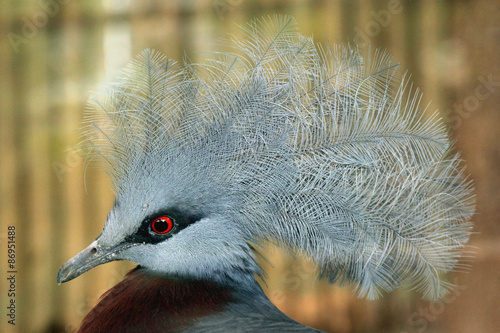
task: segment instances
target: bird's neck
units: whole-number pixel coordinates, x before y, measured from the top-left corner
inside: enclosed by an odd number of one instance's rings
[[[189,280],[156,276],[138,267],[127,274],[125,279],[104,294],[99,302],[89,313],[83,321],[79,332],[164,332],[166,327],[170,331],[176,331],[188,327],[203,317],[213,315],[223,311],[227,305],[233,302],[235,295],[231,288],[212,282],[204,280]]]

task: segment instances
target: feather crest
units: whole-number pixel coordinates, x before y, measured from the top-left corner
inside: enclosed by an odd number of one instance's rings
[[[182,187],[189,183],[189,198],[183,199],[217,214],[230,214],[252,240],[267,239],[307,254],[318,263],[322,276],[332,281],[357,283],[359,295],[374,298],[382,291],[389,291],[405,282],[411,283],[428,298],[438,298],[449,286],[441,280],[442,275],[454,268],[463,251],[471,230],[470,218],[474,209],[471,183],[464,178],[459,156],[450,152],[450,140],[436,115],[426,120],[419,105],[420,95],[413,94],[405,101],[408,83],[399,79],[397,64],[386,52],[377,51],[372,55],[363,55],[356,48],[327,45],[324,49],[298,33],[294,20],[286,15],[270,19],[257,20],[241,28],[244,38],[232,37],[224,42],[232,46],[233,52],[218,55],[202,64],[187,64],[183,67],[153,51],[147,50],[128,66],[121,78],[91,98],[86,118],[86,136],[93,144],[90,149],[97,152],[106,161],[118,192],[138,181],[133,173],[140,169],[147,175],[181,177],[173,183],[172,196],[182,198]],[[174,164],[175,172],[168,168]]]

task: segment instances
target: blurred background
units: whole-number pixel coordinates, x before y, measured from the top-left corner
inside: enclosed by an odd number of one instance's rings
[[[449,275],[457,286],[445,299],[433,303],[422,301],[419,294],[406,290],[395,291],[376,301],[361,300],[352,295],[351,288],[334,286],[314,280],[313,265],[304,260],[294,259],[274,250],[264,265],[269,275],[265,291],[280,309],[299,322],[331,332],[500,332],[500,139],[500,1],[478,0],[377,1],[233,0],[168,1],[112,0],[0,0],[0,263],[1,332],[75,332],[81,320],[104,291],[116,284],[133,265],[123,262],[99,266],[75,280],[60,286],[55,281],[59,266],[86,246],[99,234],[113,201],[113,195],[106,175],[90,166],[84,174],[82,159],[75,148],[78,144],[80,123],[89,92],[113,79],[124,65],[144,48],[155,48],[177,61],[187,57],[192,61],[200,61],[204,56],[199,52],[219,49],[216,40],[251,19],[276,13],[294,15],[303,34],[314,36],[316,41],[348,42],[388,49],[401,63],[401,69],[412,74],[412,81],[424,92],[422,106],[430,103],[429,112],[439,109],[475,183],[477,198],[476,233],[470,243],[478,249],[469,273]],[[16,226],[16,326],[8,325],[9,288],[7,258],[8,226]]]

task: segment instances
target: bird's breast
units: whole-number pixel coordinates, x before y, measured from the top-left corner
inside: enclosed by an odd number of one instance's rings
[[[103,294],[99,302],[88,314],[84,319],[80,328],[79,333],[94,332],[173,332],[185,329],[203,318],[223,311],[226,305],[231,302],[231,291],[209,281],[173,279],[154,275],[138,267],[127,274],[124,280]]]

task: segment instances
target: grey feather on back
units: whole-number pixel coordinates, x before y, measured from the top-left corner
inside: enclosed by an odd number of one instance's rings
[[[397,63],[385,52],[364,55],[354,47],[315,45],[312,40],[299,34],[293,18],[280,16],[254,21],[241,29],[242,38],[233,36],[225,42],[234,51],[214,56],[202,64],[186,64],[182,66],[154,51],[146,50],[126,68],[121,77],[91,98],[86,116],[86,137],[91,144],[86,146],[106,162],[118,195],[148,178],[169,188],[170,200],[205,214],[230,216],[250,241],[268,240],[310,256],[318,265],[322,276],[332,281],[357,283],[359,295],[374,298],[382,291],[389,291],[403,283],[410,283],[430,299],[438,298],[451,286],[442,280],[442,275],[455,268],[470,234],[474,202],[471,183],[464,178],[459,155],[450,152],[450,141],[437,115],[426,119],[419,104],[420,95],[409,92],[407,81],[399,79]]]

